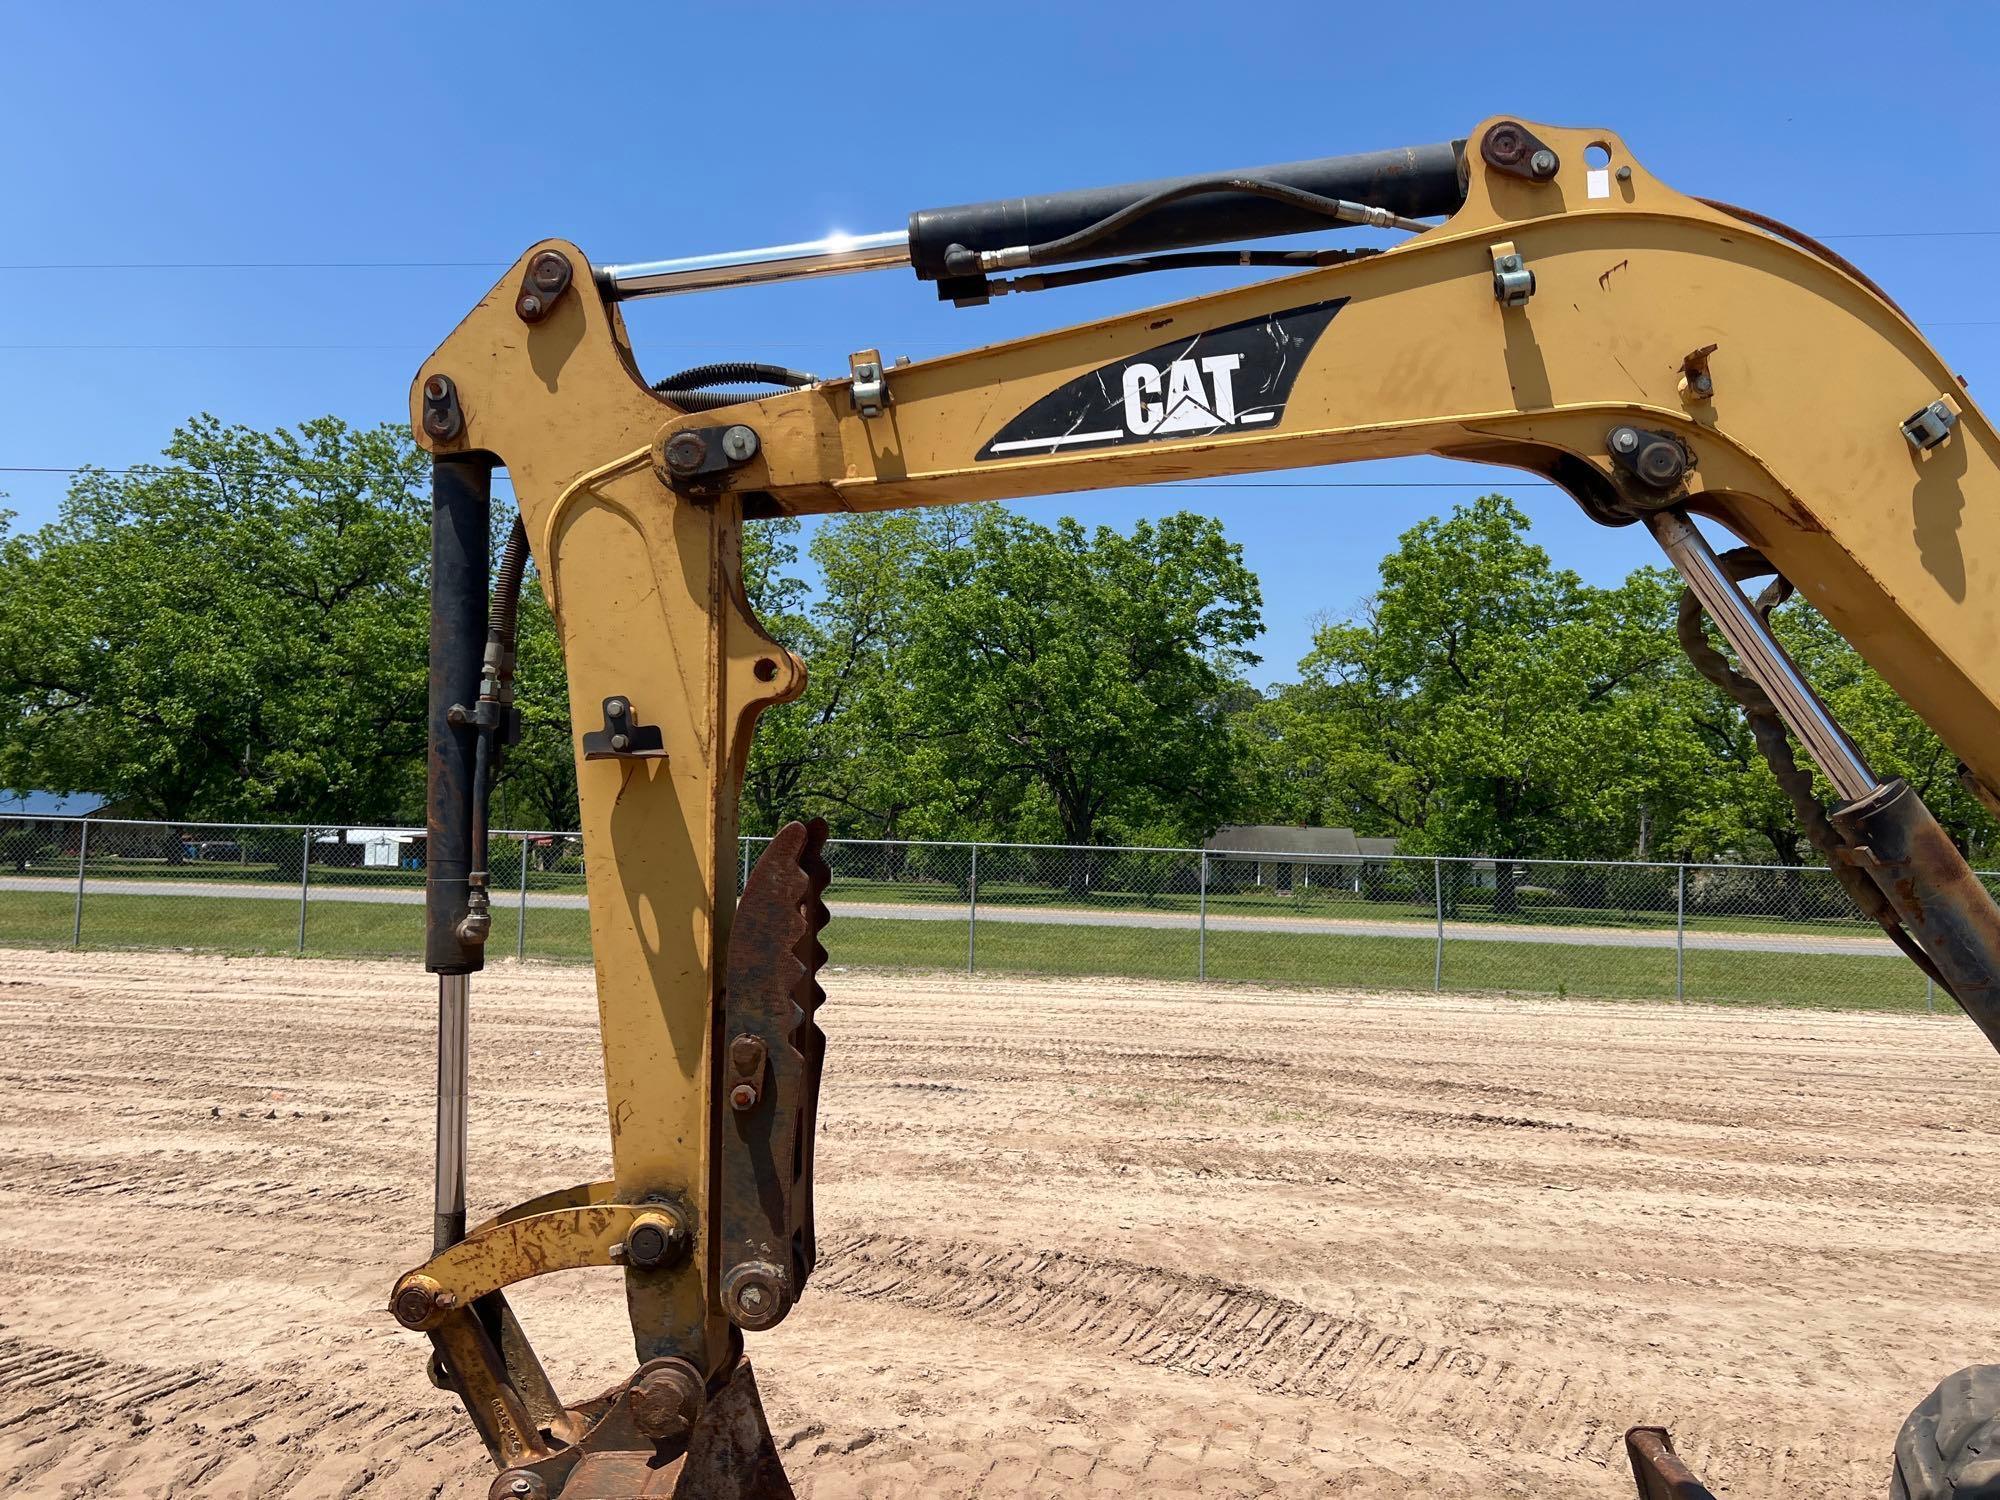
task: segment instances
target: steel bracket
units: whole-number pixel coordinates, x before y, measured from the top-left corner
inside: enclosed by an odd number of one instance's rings
[[[1533,295],[1536,285],[1535,275],[1511,240],[1489,246],[1493,267],[1494,298],[1504,307],[1511,308],[1525,307]]]
[[[600,730],[586,732],[582,740],[585,760],[624,758],[666,758],[662,732],[658,726],[639,724],[635,708],[627,697],[613,696],[603,700],[604,727]]]

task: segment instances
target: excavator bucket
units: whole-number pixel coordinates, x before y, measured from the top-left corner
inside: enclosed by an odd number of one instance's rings
[[[679,1461],[662,1462],[658,1452],[643,1441],[587,1454],[574,1466],[560,1492],[564,1500],[650,1500],[654,1497],[673,1497],[677,1500],[796,1500],[772,1440],[750,1365],[740,1362],[727,1384],[709,1398],[691,1432],[685,1454]],[[496,1483],[495,1500],[514,1493]]]

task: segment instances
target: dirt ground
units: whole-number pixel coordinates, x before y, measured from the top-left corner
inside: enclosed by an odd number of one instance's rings
[[[1949,1020],[1498,1000],[1325,996],[1130,982],[891,977],[833,971],[820,1157],[821,1268],[797,1311],[751,1350],[802,1498],[988,1495],[1630,1497],[1619,1434],[1632,1421],[1666,1422],[1719,1493],[1735,1497],[1882,1495],[1888,1449],[1903,1412],[1945,1372],[2000,1351],[1990,1292],[1991,1185],[2000,1166],[2000,1067],[1969,1025]],[[30,1496],[482,1496],[491,1472],[458,1411],[423,1382],[421,1345],[383,1312],[386,1290],[428,1240],[433,984],[411,965],[4,952],[0,980],[9,1043],[0,1068],[0,1483]],[[503,965],[475,982],[472,1178],[475,1214],[608,1167],[587,973]],[[630,1368],[616,1273],[579,1273],[526,1286],[516,1300],[562,1389],[591,1392]]]

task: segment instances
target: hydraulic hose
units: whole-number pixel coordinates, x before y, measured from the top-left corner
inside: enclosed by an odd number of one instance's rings
[[[712,410],[758,398],[754,394],[708,389],[713,387],[747,385],[799,388],[818,383],[818,376],[776,365],[750,361],[722,361],[691,367],[655,383],[652,389],[682,410],[688,412]]]
[[[481,668],[479,701],[471,719],[476,728],[467,911],[460,925],[465,942],[484,944],[491,927],[488,823],[492,782],[507,742],[504,734],[512,707],[519,598],[528,555],[528,542],[524,522],[517,516],[504,546],[493,589],[485,651]]]
[[[1431,226],[1373,205],[1318,194],[1286,183],[1244,176],[1194,178],[1157,190],[1069,234],[1043,242],[982,252],[955,245],[945,256],[946,269],[952,275],[973,275],[985,270],[1043,266],[1084,258],[1097,246],[1173,204],[1189,199],[1219,194],[1239,195],[1270,200],[1287,209],[1338,223],[1357,224],[1422,232]]]
[[[504,547],[496,576],[488,639],[488,657],[492,657],[495,645],[503,647],[506,674],[511,680],[520,591],[528,554],[528,541],[524,522],[517,516]]]

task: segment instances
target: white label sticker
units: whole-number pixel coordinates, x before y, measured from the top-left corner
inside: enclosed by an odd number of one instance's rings
[[[1609,168],[1587,169],[1587,198],[1593,200],[1611,197]]]

